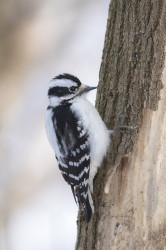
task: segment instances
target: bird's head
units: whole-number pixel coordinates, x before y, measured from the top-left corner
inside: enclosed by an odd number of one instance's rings
[[[55,103],[59,104],[62,102],[68,102],[72,101],[75,98],[85,94],[91,90],[96,89],[96,87],[92,87],[82,84],[78,78],[70,74],[64,73],[66,74],[62,74],[55,77],[51,80],[48,91],[48,96],[51,102],[55,104]]]

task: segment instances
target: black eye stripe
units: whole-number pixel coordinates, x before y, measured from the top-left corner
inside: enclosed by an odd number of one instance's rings
[[[56,97],[64,96],[70,94],[69,89],[66,87],[53,87],[49,89],[48,92],[48,96],[58,96]]]
[[[78,88],[79,87],[73,86],[69,88],[70,93],[71,92],[75,92]]]

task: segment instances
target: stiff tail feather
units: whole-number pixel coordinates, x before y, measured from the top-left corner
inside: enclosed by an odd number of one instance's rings
[[[92,214],[92,210],[89,200],[89,198],[87,197],[85,206],[84,210],[85,214],[85,218],[87,222],[89,222],[91,218]]]
[[[88,190],[86,200],[85,199],[85,198],[83,199],[82,200],[78,191],[78,189],[71,185],[71,187],[73,194],[75,200],[77,204],[79,204],[80,209],[83,209],[84,211],[86,221],[89,222],[94,211],[93,201],[92,198],[91,193],[88,187]]]
[[[87,222],[89,222],[93,213],[94,213],[94,209],[92,197],[89,189],[88,188],[88,193],[85,206],[84,210],[85,212],[85,218]]]

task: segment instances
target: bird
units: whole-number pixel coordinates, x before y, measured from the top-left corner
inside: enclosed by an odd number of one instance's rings
[[[48,97],[49,103],[46,111],[45,122],[46,133],[51,146],[52,146],[59,168],[64,179],[71,187],[75,201],[78,205],[80,210],[83,211],[86,221],[89,222],[94,212],[94,207],[92,198],[93,190],[93,180],[108,150],[110,143],[110,139],[109,132],[105,124],[101,118],[96,108],[87,100],[86,95],[88,92],[98,88],[82,84],[81,82],[75,75],[64,73],[54,77],[49,83],[48,92]]]

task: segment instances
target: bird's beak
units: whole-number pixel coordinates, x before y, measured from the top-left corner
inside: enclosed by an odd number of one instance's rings
[[[87,85],[84,85],[82,84],[79,89],[79,93],[80,95],[88,92],[97,88],[98,87],[91,87]]]

